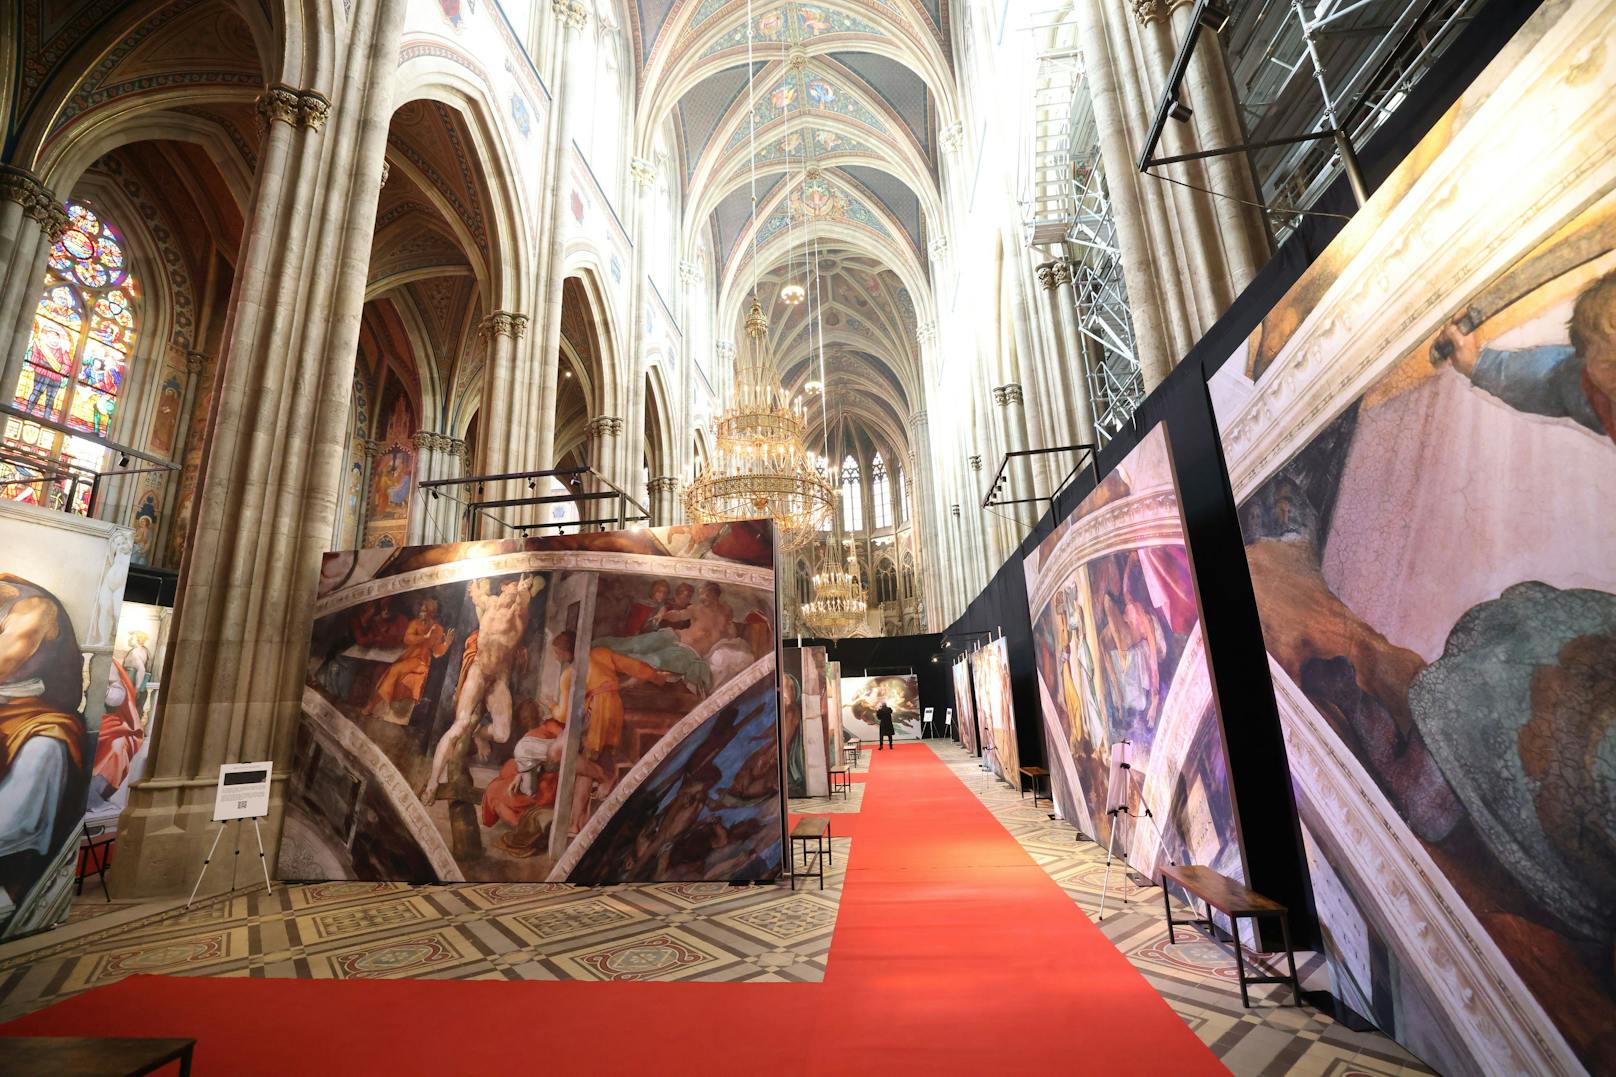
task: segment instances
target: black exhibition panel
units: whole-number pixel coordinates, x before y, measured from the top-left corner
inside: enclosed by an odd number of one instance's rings
[[[133,564],[129,567],[123,601],[173,608],[177,592],[178,573],[168,570],[158,569],[143,565]]]
[[[945,634],[1003,633],[1008,647],[1018,747],[1023,761],[1044,761],[1042,720],[1023,561],[1158,424],[1166,423],[1201,615],[1214,695],[1227,748],[1230,779],[1249,886],[1292,909],[1291,929],[1298,947],[1318,947],[1319,933],[1282,733],[1239,524],[1206,381],[1233,354],[1343,228],[1357,206],[1345,177],[1341,177],[1229,308],[1135,412],[1131,426],[1117,434],[1054,500],[1019,548]],[[1468,26],[1357,156],[1370,191],[1386,180],[1520,28],[1540,3],[1497,0]]]

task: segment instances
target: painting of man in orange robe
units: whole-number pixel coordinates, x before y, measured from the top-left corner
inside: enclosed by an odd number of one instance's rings
[[[445,655],[454,641],[454,632],[446,630],[438,619],[439,604],[436,599],[426,599],[420,604],[416,617],[406,626],[403,652],[387,669],[378,682],[365,712],[367,717],[379,718],[398,725],[408,725],[411,713],[421,697],[432,661]]]

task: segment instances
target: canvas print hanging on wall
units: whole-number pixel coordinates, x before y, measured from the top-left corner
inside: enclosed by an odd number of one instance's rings
[[[1007,645],[1002,637],[981,647],[970,655],[971,673],[982,755],[994,773],[1015,787],[1020,789],[1019,755],[1009,673]]]
[[[154,723],[171,610],[161,606],[127,602],[122,605],[114,640],[113,658],[95,750],[85,821],[93,827],[115,828],[129,795],[130,786],[145,774],[149,751],[155,731]]]
[[[973,755],[978,754],[977,725],[968,657],[962,656],[953,664],[952,673],[956,726],[962,747]]]
[[[1103,845],[1111,845],[1111,810],[1125,806],[1135,819],[1148,807],[1156,823],[1124,821],[1116,845],[1136,871],[1153,878],[1162,862],[1208,866],[1239,881],[1245,878],[1222,732],[1213,699],[1197,600],[1165,426],[1158,424],[1023,562],[1032,621],[1044,735],[1054,794],[1062,816]],[[1124,740],[1132,746],[1127,788],[1110,789],[1110,758]]]
[[[894,739],[919,739],[921,719],[917,678],[912,674],[862,677],[846,677],[841,680],[842,704],[842,723],[845,733],[870,745],[878,744],[879,729],[876,714],[883,700],[894,712]]]
[[[11,938],[52,927],[64,920],[73,892],[81,825],[96,763],[96,743],[108,689],[119,668],[113,663],[114,636],[132,549],[132,532],[110,523],[0,499],[0,639],[7,643],[0,651],[0,938]]]
[[[1616,52],[1609,43],[1616,3],[1568,3],[1539,13],[1212,380],[1211,387],[1240,519],[1337,992],[1441,1072],[1609,1073],[1616,1059],[1616,661],[1616,166],[1607,137],[1616,126]],[[1503,186],[1478,181],[1503,169],[1516,178]]]
[[[781,735],[784,746],[788,797],[824,797],[829,795],[828,760],[824,673],[826,650],[822,647],[788,647],[782,649],[781,706]]]
[[[279,871],[282,878],[605,883],[626,881],[767,880],[780,872],[782,837],[771,532],[766,522],[476,542],[328,554],[316,605],[303,717],[293,761]]]

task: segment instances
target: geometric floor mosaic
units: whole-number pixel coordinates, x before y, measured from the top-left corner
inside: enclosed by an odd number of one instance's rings
[[[83,991],[136,973],[326,979],[387,978],[817,982],[825,979],[852,839],[837,836],[822,891],[815,878],[798,887],[665,884],[581,888],[559,884],[497,883],[420,886],[380,883],[277,885],[273,893],[241,892],[203,901],[188,911],[170,906],[108,905],[97,891],[76,901],[68,928],[0,947],[0,1022],[11,1019]],[[1376,1033],[1356,1033],[1314,1011],[1289,1005],[1287,987],[1254,985],[1251,1010],[1241,1007],[1231,950],[1192,929],[1179,929],[1179,944],[1168,946],[1158,888],[1137,886],[1118,907],[1118,875],[1113,873],[1111,903],[1100,929],[1235,1075],[1378,1077],[1432,1072],[1392,1041]],[[1093,922],[1105,871],[1105,851],[1049,817],[1048,801],[1034,802],[987,773],[952,741],[933,740],[930,747]],[[791,801],[793,813],[858,813],[866,785],[860,780],[850,796]],[[1307,988],[1326,986],[1319,955],[1298,954],[1298,967]]]
[[[824,978],[851,840],[837,837],[822,891],[815,878],[805,887],[711,883],[628,885],[581,888],[564,884],[510,883],[427,885],[342,882],[276,886],[274,893],[243,892],[130,920],[96,895],[79,899],[100,908],[69,941],[53,941],[59,931],[9,946],[0,961],[0,1021],[9,1020],[82,991],[138,973],[326,979],[384,978],[817,982]]]
[[[1048,799],[1037,802],[1000,781],[952,741],[931,740],[934,751],[999,820],[1035,862],[1042,867],[1131,962],[1233,1074],[1350,1077],[1387,1077],[1434,1072],[1384,1034],[1352,1032],[1326,1015],[1292,1005],[1288,986],[1252,985],[1252,1009],[1242,1007],[1233,953],[1227,944],[1213,942],[1199,928],[1176,928],[1178,944],[1169,946],[1159,887],[1136,885],[1127,891],[1128,900],[1119,905],[1120,872],[1113,866],[1106,918],[1099,922],[1096,917],[1104,883],[1106,850],[1091,841],[1076,841],[1076,830],[1063,821],[1051,819]],[[1306,989],[1327,987],[1327,974],[1320,954],[1297,952],[1298,971]]]

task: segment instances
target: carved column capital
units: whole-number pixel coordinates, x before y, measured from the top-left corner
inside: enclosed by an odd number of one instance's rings
[[[204,373],[212,361],[212,357],[200,351],[191,350],[186,352],[185,363],[188,374],[198,376]]]
[[[933,343],[937,337],[937,327],[935,322],[925,322],[916,327],[916,341],[923,346]]]
[[[700,282],[702,278],[701,269],[698,263],[686,260],[681,260],[678,265],[678,272],[680,283],[686,287],[691,287]]]
[[[256,103],[257,113],[261,121],[266,127],[270,124],[278,122],[292,126],[296,124],[299,110],[299,94],[297,90],[284,85],[277,84],[267,87],[258,97]]]
[[[575,30],[581,29],[587,23],[588,15],[588,9],[578,0],[552,0],[552,9],[561,21],[564,28]]]
[[[940,140],[943,148],[948,154],[956,153],[962,148],[964,140],[964,126],[962,122],[955,122],[944,127],[940,133]]]
[[[648,485],[648,492],[654,496],[661,494],[674,495],[677,490],[679,483],[678,477],[666,475],[650,478]]]
[[[1162,16],[1163,12],[1163,6],[1160,0],[1132,0],[1132,5],[1136,18],[1141,25],[1147,25],[1153,20]]]
[[[368,458],[373,458],[387,451],[387,447],[382,441],[374,439],[366,439],[361,442],[364,455]]]
[[[910,422],[911,426],[919,427],[927,425],[928,419],[926,410],[918,410],[910,414]]]
[[[951,515],[957,520],[959,519],[961,514],[960,506],[958,503],[951,505],[950,510]]]
[[[949,248],[949,241],[946,234],[938,234],[931,239],[928,245],[931,257],[935,260],[941,259],[947,252]]]
[[[731,340],[718,341],[714,348],[718,359],[723,364],[733,363],[737,353],[737,344]]]
[[[629,166],[630,173],[636,185],[643,189],[650,187],[657,179],[659,170],[655,161],[633,156],[630,161]]]
[[[1074,280],[1070,263],[1064,260],[1058,260],[1052,263],[1052,273],[1056,288],[1072,285]]]
[[[324,95],[312,90],[303,90],[299,96],[298,117],[301,125],[314,130],[321,129],[329,117],[332,103]]]
[[[480,324],[480,328],[484,335],[490,337],[507,336],[520,340],[525,334],[529,321],[528,316],[507,311],[495,311],[484,318]]]
[[[384,158],[382,164],[380,180],[380,187],[385,188],[390,176],[390,162]]]
[[[436,432],[421,430],[412,435],[411,443],[419,451],[428,451],[451,455],[457,455],[464,451],[464,441]]]
[[[993,389],[995,402],[1003,407],[1013,404],[1019,406],[1023,404],[1023,390],[1021,385],[1012,383]]]
[[[67,229],[69,222],[66,212],[50,190],[29,170],[0,164],[0,196],[21,206],[24,215],[39,224],[53,243],[59,241]]]
[[[608,416],[598,416],[589,420],[586,428],[590,438],[616,437],[620,435],[623,427],[623,421],[620,417]]]
[[[980,472],[983,460],[981,455],[977,454],[969,457],[968,460],[970,466],[973,471]]]
[[[1053,291],[1057,286],[1055,275],[1055,261],[1038,265],[1035,271],[1040,285],[1047,291]]]

